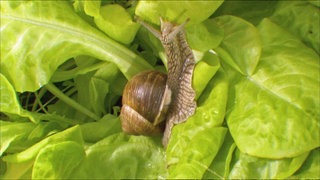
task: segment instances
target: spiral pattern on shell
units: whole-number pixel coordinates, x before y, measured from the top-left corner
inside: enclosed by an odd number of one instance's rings
[[[122,123],[122,127],[123,131],[129,134],[140,134],[147,135],[161,133],[163,130],[163,124],[160,123],[164,121],[168,107],[168,102],[164,102],[165,98],[167,75],[161,72],[155,71],[145,71],[134,76],[126,85],[123,92],[122,102],[123,106],[121,110],[120,117]]]

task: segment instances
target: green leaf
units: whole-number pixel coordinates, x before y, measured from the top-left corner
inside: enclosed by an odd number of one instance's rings
[[[51,105],[48,106],[48,112],[52,114],[58,114],[65,117],[76,120],[77,123],[80,123],[84,121],[83,117],[84,115],[80,113],[76,110],[64,102],[60,100],[58,100],[55,104]],[[78,116],[77,118],[74,116],[81,114],[82,116],[79,118]]]
[[[231,56],[232,60],[224,59],[231,66],[242,74],[245,75],[252,75],[259,61],[260,56],[261,52],[261,43],[258,30],[251,24],[244,20],[234,16],[223,16],[213,19],[220,27],[224,29],[225,35],[224,39],[220,46]]]
[[[0,178],[7,179],[72,179],[121,179],[134,178],[147,179],[194,178],[199,179],[232,178],[319,178],[320,114],[320,93],[319,28],[319,7],[315,1],[288,2],[272,1],[225,1],[187,2],[141,1],[115,2],[112,6],[110,1],[74,1],[1,1],[1,37],[5,37],[0,46],[0,98],[1,118],[0,137]],[[197,62],[194,72],[193,81],[198,107],[195,114],[186,122],[175,126],[166,153],[161,144],[161,137],[129,136],[121,133],[120,120],[111,114],[119,114],[119,99],[126,81],[138,72],[152,68],[165,72],[166,59],[161,42],[144,28],[140,28],[138,35],[134,38],[139,25],[131,21],[135,10],[138,16],[154,24],[159,24],[160,16],[175,23],[181,23],[190,18],[186,28],[187,41],[192,49]],[[44,86],[35,97],[45,114],[23,110],[36,108],[31,95],[21,107],[19,100],[20,92],[36,90]],[[125,43],[133,43],[128,49],[110,38]],[[148,58],[148,62],[137,55]],[[163,65],[156,62],[161,58]],[[271,19],[261,20],[270,15]],[[214,19],[207,19],[211,17],[221,16]],[[114,4],[121,4],[125,9]],[[99,27],[107,34],[100,32]],[[98,27],[94,22],[95,16]]]
[[[75,56],[82,55],[92,56],[98,59],[114,62],[119,68],[122,73],[128,78],[141,71],[152,68],[149,64],[132,52],[109,38],[82,19],[74,12],[71,5],[66,1],[23,1],[19,2],[11,1],[1,1],[1,36],[6,37],[6,41],[1,41],[1,60],[0,69],[1,73],[5,75],[18,92],[29,91],[34,91],[48,82],[56,68],[68,59]]]
[[[169,168],[169,178],[172,179],[178,178],[181,179],[187,179],[194,178],[198,179],[201,178],[213,159],[216,155],[223,141],[226,132],[226,128],[220,127],[210,128],[211,132],[201,132],[205,134],[201,136],[199,131],[192,139],[184,142],[177,142],[177,144],[172,147],[170,151],[167,151],[168,160]],[[169,152],[177,149],[178,153]],[[182,137],[182,141],[186,138]]]
[[[319,85],[320,71],[319,57],[317,53],[304,45],[301,41],[274,24],[269,20],[265,18],[259,26],[259,31],[263,46],[263,51],[258,65],[253,75],[249,76],[242,76],[239,72],[229,69],[228,72],[233,83],[231,93],[230,103],[227,118],[227,122],[235,142],[241,151],[250,155],[267,158],[275,158],[294,157],[320,146],[319,136],[320,125],[319,121],[320,109]],[[233,48],[238,47],[238,42],[229,46]],[[234,34],[241,29],[229,33]]]
[[[92,112],[100,118],[103,114],[111,113],[111,109],[117,102],[120,96],[127,81],[116,65],[112,63],[104,63],[103,66],[99,65],[95,71],[89,71],[85,74],[79,73],[73,80],[75,85],[74,89],[78,93],[73,98],[76,102]],[[63,114],[73,118],[84,120],[90,120],[82,112],[78,110],[77,112],[69,113],[72,109],[68,108],[66,104],[60,102],[56,105],[50,105],[50,112],[54,112]],[[84,62],[88,62],[89,58],[81,56],[82,57],[77,57],[77,63],[78,67],[65,71],[61,70],[55,73],[56,77],[64,74],[69,77],[67,74],[78,71],[79,72],[85,69],[83,67],[95,67],[96,63],[91,64],[83,63]],[[79,65],[78,61],[81,62]]]
[[[164,18],[173,22],[181,24],[183,22],[188,18],[190,18],[190,24],[198,24],[206,19],[222,4],[223,0],[219,1],[139,1],[138,5],[137,5],[135,13],[143,19],[154,24],[160,25],[160,17]]]
[[[212,51],[208,51],[204,56],[196,65],[194,71],[192,83],[194,83],[192,85],[196,93],[196,99],[198,99],[206,87],[208,83],[216,73],[220,67],[220,63],[218,57]]]
[[[223,179],[228,178],[229,171],[233,153],[236,148],[236,146],[229,132],[227,132],[223,143],[218,153],[207,170],[206,171],[203,176],[202,179]]]
[[[90,104],[89,104],[92,108],[95,114],[99,115],[104,114],[106,114],[106,110],[104,105],[105,103],[105,98],[109,91],[109,83],[108,83],[102,79],[97,78],[93,77],[90,81],[89,88],[89,96]]]
[[[95,120],[101,119],[100,118],[100,114],[95,114],[91,105],[91,98],[90,90],[92,87],[92,83],[91,81],[95,73],[96,72],[91,72],[82,75],[78,75],[78,76],[74,78],[74,82],[76,90],[77,90],[77,94],[74,98],[75,101],[98,116],[98,119]],[[88,120],[88,117],[83,115],[83,114],[78,111],[74,116],[74,118],[79,119]],[[108,92],[109,91],[109,87],[105,87],[104,93]]]
[[[115,64],[111,63],[109,63],[109,64],[102,67],[97,70],[90,80],[89,91],[89,99],[91,107],[95,113],[99,115],[104,114],[111,113],[111,109],[122,94],[122,92],[127,81],[126,79]],[[109,101],[110,104],[106,104],[106,101]]]
[[[100,8],[100,15],[94,17],[94,21],[99,28],[109,36],[114,39],[122,43],[126,44],[130,44],[133,40],[140,26],[140,25],[132,21],[132,19],[129,13],[121,6],[117,4],[109,4],[111,5],[106,5]]]
[[[271,17],[271,20],[295,35],[300,38],[307,45],[315,50],[319,55],[320,51],[320,23],[316,23],[320,21],[320,12],[319,8],[313,5],[306,1],[280,1],[274,13]]]
[[[198,107],[194,116],[193,115],[194,121],[194,123],[198,124],[202,121],[203,125],[206,125],[207,120],[208,122],[208,128],[211,127],[222,126],[226,112],[226,108],[228,97],[229,89],[228,91],[229,85],[229,83],[227,78],[225,72],[221,70],[216,73],[214,77],[209,81],[207,86],[206,88],[200,97],[197,102],[198,103]],[[196,125],[192,123],[194,125],[197,127]]]
[[[317,7],[320,7],[320,2],[316,0],[308,0],[308,2]]]
[[[17,123],[2,121],[0,121],[1,128],[0,129],[0,134],[1,140],[0,145],[1,143],[0,150],[0,157],[2,156],[3,152],[4,152],[8,149],[10,145],[16,141],[20,141],[22,139],[27,137],[31,131],[35,128],[35,124],[31,123]]]
[[[71,141],[66,141],[58,143],[49,145],[42,149],[40,151],[35,161],[33,166],[32,177],[34,179],[61,179],[72,178],[71,174],[76,167],[80,164],[85,157],[85,152],[83,146],[75,142]]]
[[[255,0],[256,1],[241,0],[237,1],[231,0],[225,0],[224,2],[217,10],[214,14],[216,17],[224,15],[231,15],[236,16],[250,22],[255,25],[258,25],[263,18],[271,16],[275,10],[276,7],[279,1]]]
[[[76,77],[76,76],[86,74],[90,72],[94,71],[103,67],[110,63],[108,62],[96,62],[99,61],[94,58],[86,56],[78,56],[73,59],[76,61],[69,64],[73,64],[69,66],[77,66],[71,69],[70,70],[68,66],[70,61],[67,61],[58,68],[57,71],[55,71],[51,79],[52,82],[59,82],[69,80]],[[84,64],[85,61],[86,65],[79,65],[79,62],[82,62]],[[66,69],[64,69],[64,64],[66,64]]]
[[[44,139],[27,149],[19,153],[8,155],[4,157],[3,156],[4,161],[14,163],[19,163],[29,161],[34,159],[38,154],[40,150],[48,145],[55,143],[66,141],[72,141],[83,144],[83,141],[80,128],[79,126],[75,126],[55,134]]]
[[[91,120],[98,120],[100,119],[99,116],[98,116],[89,110],[88,109],[72,99],[72,98],[69,97],[62,92],[54,85],[50,83],[46,85],[46,89],[47,89],[53,94],[61,100],[63,101],[70,106],[78,111],[80,114],[88,116]]]
[[[0,174],[0,177],[3,179],[31,179],[32,168],[34,161],[25,161],[27,162],[17,163],[6,163],[6,170],[4,175]],[[3,166],[0,167],[3,168]]]
[[[89,15],[94,17],[99,15],[100,11],[101,0],[91,0],[89,1],[85,1],[83,2],[84,4],[83,3],[84,7],[84,12]]]
[[[136,41],[137,39],[137,41],[146,52],[151,52],[152,56],[160,57],[165,67],[167,66],[166,63],[166,56],[164,52],[164,49],[159,39],[154,36],[150,31],[143,27],[141,27],[138,32],[137,35]],[[152,59],[148,61],[155,61]],[[157,62],[157,59],[156,60]]]
[[[41,122],[37,124],[36,124],[29,122],[20,122],[0,121],[1,125],[0,132],[1,141],[0,156],[2,156],[2,153],[5,152],[8,154],[12,154],[18,152],[19,152],[28,148],[42,139],[46,136],[50,134],[54,133],[62,129],[62,127],[56,122]]]
[[[112,134],[117,133],[122,131],[120,121],[118,117],[113,116],[109,114],[107,114],[100,120],[96,122],[86,123],[82,125],[80,125],[82,132],[84,140],[88,142],[96,142],[104,138],[105,137],[109,136]]]
[[[0,99],[0,108],[1,112],[5,112],[13,114],[17,114],[17,115],[21,114],[21,111],[23,111],[17,98],[16,92],[10,83],[4,75],[0,73],[0,92],[1,90]]]
[[[77,179],[103,179],[107,178],[116,179],[131,178],[146,179],[165,178],[166,174],[165,156],[162,148],[154,144],[150,137],[138,136],[126,136],[122,133],[118,134],[115,134],[106,138],[91,146],[86,151],[87,155],[78,168],[73,172],[71,177]]]
[[[0,109],[2,113],[7,113],[21,116],[22,117],[26,117],[30,119],[32,121],[36,123],[39,122],[39,118],[37,118],[37,115],[28,111],[24,110],[20,105],[20,102],[18,101],[16,93],[14,88],[10,83],[6,77],[2,74],[0,72],[0,92],[1,90],[0,97]]]
[[[101,1],[99,0],[89,0],[91,1],[83,0],[73,0],[72,3],[74,10],[81,18],[85,20],[89,23],[93,25],[94,25],[93,18],[90,16],[99,15],[100,11],[100,5]]]
[[[186,30],[186,37],[190,48],[203,52],[205,52],[209,50],[217,47],[221,42],[223,38],[223,30],[211,19],[207,19],[209,20],[206,20],[201,23],[192,25],[187,27]]]
[[[287,178],[300,168],[303,163],[308,156],[308,152],[293,158],[287,158],[275,160],[271,159],[267,159],[254,157],[238,151],[239,157],[235,159],[235,163],[230,173],[229,178],[232,179],[282,179]]]
[[[214,80],[210,81],[207,88],[204,92],[199,100],[202,103],[198,105],[198,107],[194,115],[188,119],[185,123],[177,125],[173,128],[172,134],[166,152],[169,169],[169,178],[201,178],[209,165],[216,155],[223,141],[227,129],[223,127],[220,127],[224,119],[228,90],[228,84],[223,73],[220,72]]]
[[[292,179],[300,179],[304,178],[311,179],[315,179],[319,178],[320,160],[320,149],[318,148],[313,150],[312,150],[305,162],[302,166],[294,175],[289,178]]]

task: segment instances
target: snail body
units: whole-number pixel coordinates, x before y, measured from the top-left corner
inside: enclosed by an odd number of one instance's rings
[[[137,20],[160,40],[165,50],[168,63],[168,75],[155,71],[150,71],[139,73],[130,80],[128,82],[124,89],[122,101],[123,107],[121,108],[120,117],[123,131],[129,134],[140,135],[151,135],[161,133],[164,131],[162,142],[166,148],[173,126],[186,121],[188,117],[194,114],[196,107],[195,96],[195,92],[192,87],[192,76],[195,63],[194,57],[185,39],[183,28],[187,21],[181,25],[177,26],[169,22],[163,21],[161,18],[161,32],[160,32],[139,19]]]

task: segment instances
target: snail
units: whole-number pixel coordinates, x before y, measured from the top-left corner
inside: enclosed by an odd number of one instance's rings
[[[168,71],[167,75],[161,72],[155,71],[147,71],[139,73],[129,80],[124,89],[122,100],[122,106],[120,114],[120,118],[123,131],[128,134],[139,135],[149,135],[158,134],[164,132],[162,142],[165,147],[167,146],[173,126],[186,121],[190,116],[194,114],[196,107],[195,96],[195,92],[192,86],[192,78],[195,62],[193,54],[187,43],[183,30],[188,20],[179,25],[168,22],[160,18],[161,24],[161,32],[157,30],[137,17],[137,21],[141,24],[160,40],[165,50],[168,64]]]

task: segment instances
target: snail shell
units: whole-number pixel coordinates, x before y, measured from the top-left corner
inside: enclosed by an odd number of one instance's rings
[[[195,96],[195,92],[192,86],[192,78],[195,62],[193,54],[186,40],[183,29],[188,20],[182,24],[178,25],[160,19],[161,23],[161,32],[155,29],[138,18],[136,19],[154,35],[160,40],[165,50],[168,63],[168,75],[154,71],[143,72],[133,77],[126,86],[123,93],[123,106],[121,110],[120,117],[123,131],[129,134],[136,134],[147,135],[156,134],[164,131],[162,142],[165,147],[168,143],[171,133],[171,131],[174,125],[185,122],[190,116],[194,114],[196,107]]]
[[[123,106],[121,110],[120,117],[123,131],[128,134],[139,135],[148,135],[159,134],[163,132],[164,128],[164,120],[166,116],[171,100],[171,91],[166,84],[167,79],[167,75],[161,72],[155,71],[147,71],[138,74],[131,79],[126,85],[124,89],[122,100]]]

